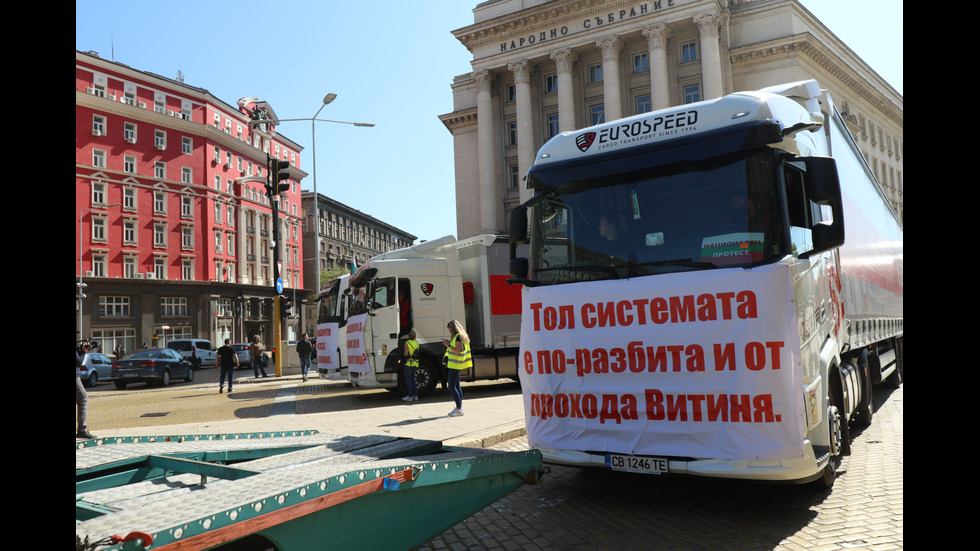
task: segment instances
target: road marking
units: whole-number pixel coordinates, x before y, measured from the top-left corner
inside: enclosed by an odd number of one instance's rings
[[[274,399],[270,416],[287,415],[295,415],[296,391],[298,385],[284,385],[280,387]]]

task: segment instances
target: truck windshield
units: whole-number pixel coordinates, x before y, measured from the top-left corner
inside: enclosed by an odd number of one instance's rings
[[[531,278],[544,285],[603,279],[617,279],[680,271],[756,265],[782,257],[782,212],[780,195],[775,184],[779,178],[772,150],[765,149],[691,169],[666,173],[661,169],[643,170],[622,161],[623,171],[587,180],[575,180],[575,168],[567,168],[568,178],[549,176],[550,182],[566,182],[547,191],[532,203],[532,229]]]

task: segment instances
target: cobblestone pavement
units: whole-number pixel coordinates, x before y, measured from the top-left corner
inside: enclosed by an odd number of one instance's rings
[[[845,458],[832,491],[806,486],[761,484],[682,477],[656,476],[552,466],[540,485],[524,487],[487,507],[420,547],[418,551],[541,550],[604,550],[637,549],[698,551],[735,550],[827,551],[846,550],[888,551],[903,548],[903,389],[875,388],[876,411],[871,426],[852,428],[852,455]],[[502,442],[501,449],[527,448],[526,437]]]

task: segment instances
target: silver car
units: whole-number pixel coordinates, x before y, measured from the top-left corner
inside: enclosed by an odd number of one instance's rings
[[[102,379],[109,380],[111,377],[111,368],[112,360],[103,354],[95,352],[84,353],[83,365],[76,369],[77,374],[87,388],[96,385]]]
[[[247,343],[238,343],[229,345],[236,351],[240,369],[248,367],[251,365],[251,358],[249,350],[250,345]]]

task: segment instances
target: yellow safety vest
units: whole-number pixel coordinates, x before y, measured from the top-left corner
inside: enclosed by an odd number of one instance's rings
[[[447,367],[451,369],[462,370],[472,367],[472,363],[469,344],[464,342],[463,343],[463,351],[458,354],[454,351],[455,342],[459,337],[458,333],[451,339],[450,346],[446,351],[446,355],[448,359]]]
[[[408,356],[405,359],[405,365],[411,367],[418,367],[419,363],[418,359],[414,357],[416,352],[419,348],[419,344],[414,340],[407,340],[406,342],[409,352]]]

